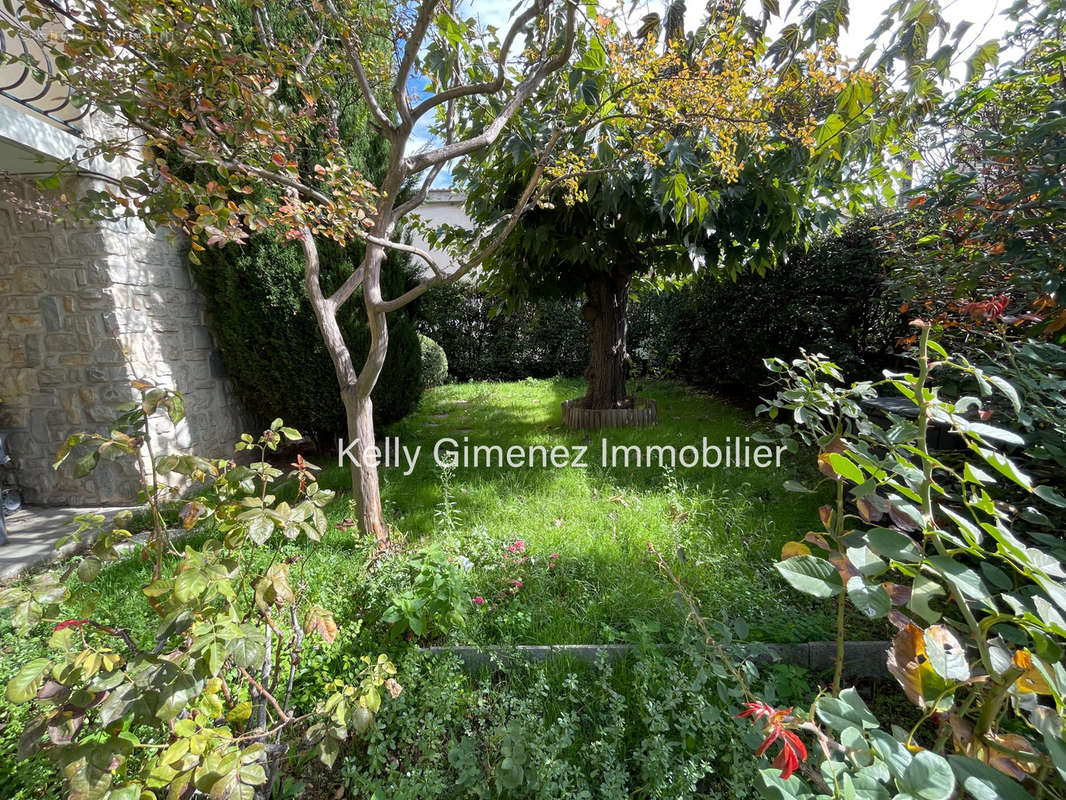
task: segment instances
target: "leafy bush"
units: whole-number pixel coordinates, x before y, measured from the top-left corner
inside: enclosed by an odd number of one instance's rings
[[[446,382],[448,375],[448,361],[444,349],[433,340],[419,333],[419,341],[421,349],[422,367],[422,379],[423,387],[427,389],[442,385]]]
[[[676,377],[694,385],[757,398],[765,377],[763,359],[768,356],[795,357],[801,348],[828,354],[850,374],[861,378],[875,373],[890,362],[897,338],[907,331],[897,310],[898,302],[882,292],[883,272],[875,221],[868,218],[853,221],[841,234],[824,238],[806,252],[795,252],[766,274],[744,274],[733,281],[712,271],[681,287],[643,291],[631,306],[629,351],[638,369]]]
[[[438,343],[446,353],[449,372],[456,380],[514,380],[529,377],[579,376],[585,368],[588,353],[587,328],[581,317],[581,301],[543,301],[522,303],[511,315],[498,314],[492,301],[470,284],[461,284],[438,287],[421,297],[416,312],[419,330]]]
[[[974,379],[984,397],[1002,393],[1018,416],[1032,417],[1012,383],[951,355],[930,338],[929,324],[918,320],[917,373],[888,373],[884,381],[840,387],[840,368],[821,357],[807,355],[790,363],[774,358],[767,362],[783,389],[765,408],[787,440],[818,446],[818,467],[835,491],[835,501],[821,509],[822,530],[786,545],[777,569],[796,590],[838,603],[838,663],[831,695],[820,698],[810,719],[754,704],[750,711],[794,756],[803,749],[795,730],[813,731],[824,755],[820,771],[789,777],[797,760],[783,753],[764,776],[780,797],[797,798],[849,784],[855,797],[914,796],[947,800],[964,792],[976,797],[1061,797],[1066,789],[1066,731],[1063,721],[1066,675],[1062,663],[1066,634],[1065,548],[1060,540],[1037,531],[1014,506],[994,499],[1004,482],[1025,494],[1033,505],[1066,509],[1066,498],[1053,487],[1036,483],[1003,448],[1024,446],[1024,439],[1006,428],[985,423],[982,397],[949,398],[939,385],[941,375],[962,374]],[[896,629],[886,666],[922,714],[913,727],[884,729],[852,690],[840,690],[844,608],[848,602],[869,618],[887,618]],[[884,426],[867,416],[862,406],[882,385],[914,405],[915,418],[890,414]],[[933,424],[947,426],[965,442],[967,455],[931,452],[929,433]]]
[[[237,393],[261,425],[281,416],[320,441],[347,434],[346,417],[332,362],[323,342],[303,286],[303,262],[300,247],[265,236],[254,236],[247,244],[205,249],[193,270],[207,298],[208,322]],[[403,310],[389,315],[389,347],[383,371],[372,395],[376,421],[382,425],[400,419],[414,409],[422,392],[420,347],[411,318]],[[319,244],[323,288],[327,293],[336,289],[358,264],[362,249],[354,245],[346,250],[324,239]],[[346,303],[338,320],[354,358],[361,360],[369,349],[370,334],[359,302]],[[394,254],[383,267],[383,293],[394,297],[411,284],[410,267]]]
[[[410,576],[410,584],[392,596],[390,604],[381,619],[392,626],[394,634],[401,635],[409,632],[417,637],[439,634],[464,625],[470,602],[465,576],[456,561],[435,547],[412,554],[405,559],[404,569]]]
[[[306,707],[297,707],[292,689],[303,651],[318,639],[330,644],[339,633],[331,611],[313,603],[295,573],[300,558],[276,559],[284,542],[304,538],[317,542],[327,526],[323,508],[334,494],[317,486],[312,469],[299,458],[290,477],[300,488],[293,502],[278,502],[270,488],[283,473],[266,461],[282,441],[301,438],[278,419],[257,439],[245,434],[235,449],[251,451],[258,460],[240,467],[231,459],[210,460],[190,455],[152,456],[145,444],[153,415],[165,413],[175,425],[185,416],[182,397],[140,379],[132,383],[141,400],[123,406],[108,435],[76,434],[65,442],[57,457],[57,467],[77,448],[86,451],[76,461],[75,474],[88,475],[102,459],[137,458],[150,467],[141,488],[153,520],[143,556],[152,567],[152,579],[128,602],[152,622],[143,629],[129,628],[112,612],[98,607],[93,585],[105,565],[120,559],[119,546],[129,539],[129,514],[116,516],[113,529],[105,529],[102,514],[81,515],[70,541],[90,540],[88,553],[63,571],[41,573],[26,583],[0,590],[0,608],[9,609],[15,630],[45,646],[47,654],[23,660],[5,686],[7,701],[31,706],[19,743],[20,760],[44,750],[61,769],[71,796],[97,800],[151,800],[167,790],[172,798],[194,793],[247,800],[272,794],[275,783],[305,748],[331,766],[344,739],[369,727],[385,689],[394,696],[400,692],[389,658],[363,656],[356,668],[330,679]],[[180,554],[163,526],[160,502],[177,491],[161,479],[172,473],[209,485],[179,515],[186,531],[204,519],[212,529],[198,545],[188,540]],[[76,568],[77,581],[65,582]]]
[[[543,664],[509,666],[493,675],[468,677],[454,658],[409,652],[399,663],[405,682],[404,693],[380,712],[366,751],[353,753],[341,767],[350,796],[356,797],[382,796],[395,800],[430,800],[434,798],[596,798],[643,797],[670,800],[710,797],[753,798],[757,774],[738,726],[719,694],[718,664],[708,662],[699,646],[691,646],[675,657],[649,652],[621,665],[576,665],[557,660]]]

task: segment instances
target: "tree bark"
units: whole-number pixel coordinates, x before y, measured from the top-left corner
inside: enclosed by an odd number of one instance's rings
[[[337,305],[323,294],[319,279],[320,267],[317,247],[310,231],[305,229],[302,240],[305,258],[305,286],[327,349],[333,362],[346,412],[348,438],[345,447],[353,443],[350,463],[352,497],[358,509],[360,527],[366,533],[373,535],[379,550],[388,546],[389,538],[381,501],[377,461],[369,451],[376,445],[371,393],[381,373],[387,351],[388,337],[386,314],[367,308],[371,334],[371,346],[362,369],[357,373],[337,319]],[[382,248],[369,248],[363,265],[374,278],[369,284],[380,293],[377,271],[383,256]]]
[[[372,535],[379,550],[385,549],[389,542],[388,530],[384,517],[380,494],[379,476],[376,462],[368,452],[375,444],[375,432],[373,418],[373,405],[370,397],[359,394],[354,387],[348,387],[342,393],[347,419],[349,442],[359,442],[352,450],[355,459],[350,463],[352,486],[352,496],[357,505],[358,520],[361,530]]]
[[[598,274],[586,282],[587,301],[582,310],[584,318],[589,325],[589,363],[585,373],[588,383],[587,392],[582,404],[587,409],[609,409],[626,407],[630,401],[627,395],[625,381],[628,295],[632,272],[617,268],[614,272]]]

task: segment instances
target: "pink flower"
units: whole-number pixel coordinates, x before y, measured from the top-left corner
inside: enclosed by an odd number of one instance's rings
[[[521,588],[523,584],[521,580],[517,579],[511,581],[511,584],[517,588]]]
[[[508,551],[512,553],[521,553],[525,551],[525,545],[524,540],[519,539],[514,542],[508,546]]]
[[[472,602],[478,606],[484,605],[485,601],[484,597],[479,595],[472,598]]]

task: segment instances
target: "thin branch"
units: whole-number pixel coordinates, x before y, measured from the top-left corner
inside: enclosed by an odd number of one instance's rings
[[[433,150],[406,158],[407,174],[415,174],[433,166],[450,161],[488,147],[495,141],[517,111],[529,98],[547,76],[558,70],[567,63],[573,50],[576,36],[576,6],[568,0],[563,46],[554,57],[542,63],[516,87],[514,94],[495,118],[482,133],[464,140],[444,145]]]
[[[523,214],[547,188],[556,184],[559,178],[538,190],[537,187],[549,162],[549,158],[563,133],[562,128],[556,128],[545,148],[539,161],[506,223],[497,232],[489,243],[474,256],[456,270],[445,277],[435,275],[394,299],[370,304],[373,310],[388,313],[403,307],[436,285],[453,283],[482,263],[498,249],[514,229]]]
[[[434,16],[439,0],[422,0],[414,26],[405,44],[404,53],[400,62],[393,88],[393,96],[404,127],[408,130],[414,125],[407,89],[407,84],[418,54]]]
[[[517,17],[506,34],[496,65],[496,77],[490,81],[471,84],[458,85],[437,93],[423,101],[411,111],[411,118],[416,121],[432,109],[444,103],[478,94],[492,94],[499,91],[504,86],[506,64],[513,43],[522,29],[542,11],[542,2],[537,2]]]
[[[245,679],[259,692],[260,696],[266,700],[274,707],[282,721],[287,722],[291,722],[291,717],[285,711],[277,699],[257,680],[242,666],[238,666],[238,670]]]

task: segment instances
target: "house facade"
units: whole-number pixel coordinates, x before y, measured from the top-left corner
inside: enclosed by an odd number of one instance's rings
[[[58,222],[48,211],[50,197],[37,189],[37,179],[52,172],[54,163],[72,158],[93,116],[76,106],[65,89],[48,79],[49,65],[41,53],[31,54],[26,41],[6,34],[0,40],[5,53],[29,53],[39,59],[44,76],[20,65],[0,66],[0,432],[7,433],[7,447],[16,465],[15,477],[27,503],[55,505],[127,504],[136,500],[138,480],[134,463],[104,463],[87,479],[75,479],[70,468],[52,469],[56,449],[70,434],[81,431],[105,432],[117,406],[138,397],[130,382],[138,378],[171,387],[184,394],[187,417],[176,425],[157,421],[151,435],[156,454],[194,452],[212,457],[227,454],[246,422],[204,320],[204,300],[194,283],[179,240],[170,232],[148,230],[138,222],[80,225]],[[63,191],[76,193],[94,185],[93,178],[73,177]]]

